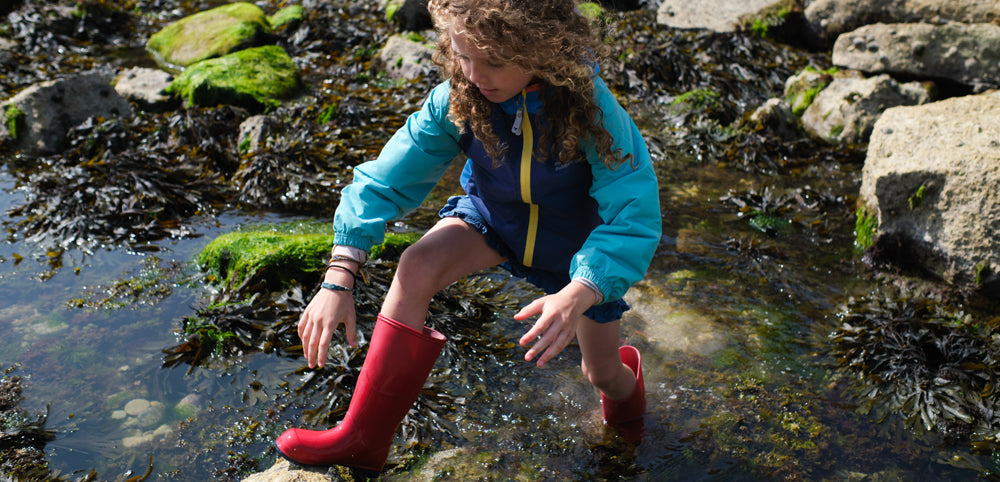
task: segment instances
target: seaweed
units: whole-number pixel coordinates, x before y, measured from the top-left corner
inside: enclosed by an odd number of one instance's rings
[[[910,297],[882,292],[849,300],[838,314],[839,326],[830,336],[830,353],[837,361],[835,369],[850,381],[850,391],[863,413],[872,413],[880,422],[899,417],[910,428],[943,434],[953,443],[964,443],[985,439],[994,440],[1000,424],[1000,414],[995,409],[1000,396],[996,389],[1000,366],[1000,348],[995,335],[1000,327],[1000,317],[989,320],[977,319],[945,303],[922,297]]]
[[[28,411],[20,407],[23,396],[25,378],[12,374],[19,368],[19,364],[3,368],[0,380],[0,475],[10,475],[20,479],[30,479],[41,480],[50,477],[48,466],[43,449],[47,443],[55,439],[56,431],[46,427],[47,413],[32,416]]]

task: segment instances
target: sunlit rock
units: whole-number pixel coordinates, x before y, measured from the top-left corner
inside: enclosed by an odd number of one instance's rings
[[[225,55],[244,48],[262,45],[272,30],[265,13],[253,3],[237,2],[197,13],[172,23],[151,36],[146,46],[157,62],[165,68],[177,71],[201,61]]]
[[[860,196],[861,204],[877,213],[878,225],[874,250],[891,259],[905,258],[948,282],[961,287],[990,290],[997,288],[1000,269],[1000,173],[1000,105],[1000,92],[954,98],[919,106],[888,109],[875,124],[864,167]]]
[[[881,24],[869,25],[841,35],[837,40],[833,49],[832,60],[838,66],[873,73],[886,73],[902,77],[946,79],[980,89],[1000,86],[1000,26],[986,23],[968,25],[957,23],[938,25],[922,24]]]

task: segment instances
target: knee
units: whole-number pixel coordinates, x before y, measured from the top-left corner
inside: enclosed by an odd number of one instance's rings
[[[590,383],[603,392],[613,385],[619,375],[617,367],[611,366],[601,366],[591,367],[584,363],[581,366],[581,370]]]
[[[432,287],[436,293],[444,273],[443,263],[437,250],[431,249],[417,242],[405,249],[401,255],[397,268],[396,279],[415,288],[425,288]]]

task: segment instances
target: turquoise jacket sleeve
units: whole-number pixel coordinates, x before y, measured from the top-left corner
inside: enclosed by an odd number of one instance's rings
[[[448,117],[450,86],[446,81],[433,89],[420,110],[410,116],[404,125],[391,137],[375,160],[364,163],[355,168],[353,182],[342,190],[340,203],[334,217],[335,243],[367,250],[372,246],[383,242],[387,221],[399,218],[420,205],[440,179],[452,160],[461,152],[458,142],[460,133]]]
[[[614,149],[621,149],[624,154],[631,154],[632,159],[610,170],[599,158],[592,143],[584,146],[593,175],[593,184],[589,194],[598,202],[598,212],[604,223],[593,230],[582,247],[574,256],[570,270],[570,278],[583,277],[593,282],[603,293],[605,302],[621,299],[630,286],[644,277],[661,238],[661,219],[659,203],[659,187],[646,144],[630,116],[619,104],[602,80],[598,76],[595,80],[595,96],[603,115],[602,122],[614,139]]]

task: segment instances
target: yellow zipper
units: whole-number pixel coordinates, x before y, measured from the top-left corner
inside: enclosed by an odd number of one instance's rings
[[[531,182],[531,163],[533,148],[533,135],[526,105],[526,91],[522,91],[522,106],[523,112],[521,126],[523,142],[520,175],[521,194],[523,202],[529,205],[529,222],[526,236],[523,263],[527,268],[532,266],[533,257],[538,225],[538,206],[532,202],[530,180]]]

